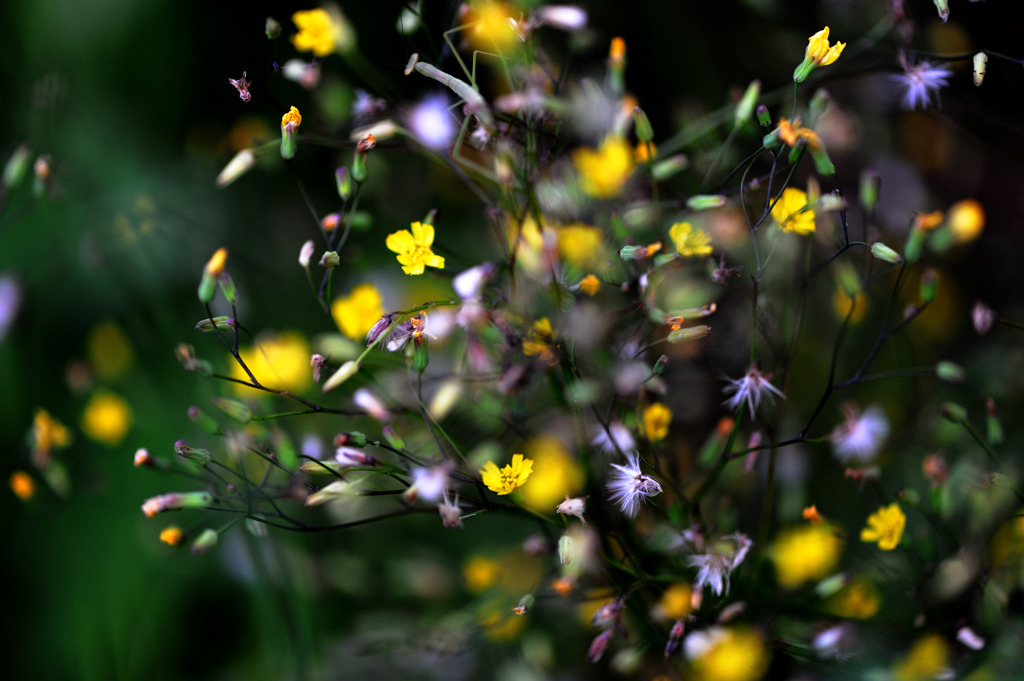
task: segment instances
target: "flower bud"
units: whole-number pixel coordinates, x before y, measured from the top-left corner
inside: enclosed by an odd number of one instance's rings
[[[267,17],[265,24],[265,31],[267,38],[272,40],[278,38],[281,32],[281,24],[272,17]]]
[[[427,367],[429,363],[427,344],[422,338],[416,338],[413,344],[413,364],[418,373],[422,373]]]
[[[616,37],[612,39],[610,46],[608,62],[609,69],[608,74],[608,82],[611,92],[616,95],[621,95],[624,91],[624,74],[626,50],[626,42],[620,37]]]
[[[217,531],[211,528],[206,528],[192,544],[190,548],[190,553],[197,556],[202,554],[215,546],[218,542],[219,535]]]
[[[594,663],[598,662],[601,658],[609,643],[614,635],[614,630],[610,629],[599,634],[592,642],[588,650],[587,658],[589,662]]]
[[[828,154],[823,143],[810,148],[811,153],[817,172],[822,175],[827,176],[833,176],[835,173],[835,167]]]
[[[659,160],[652,166],[651,171],[653,179],[657,181],[662,181],[672,177],[688,167],[688,160],[686,156],[682,154],[678,154]]]
[[[305,506],[312,507],[349,495],[351,484],[342,480],[338,480],[327,485],[321,489],[309,495],[304,502]]]
[[[573,540],[571,536],[565,533],[558,541],[558,555],[560,564],[564,566],[568,565],[572,562],[575,555],[575,549]]]
[[[952,383],[962,383],[965,378],[965,372],[964,368],[950,361],[940,361],[936,366],[936,374],[939,379]]]
[[[206,333],[217,331],[225,331],[235,329],[235,320],[228,316],[218,316],[211,318],[203,319],[196,323],[195,328],[200,331]]]
[[[217,286],[217,279],[224,270],[228,251],[224,248],[220,248],[213,255],[205,266],[198,292],[199,299],[204,303],[209,303],[215,295]]]
[[[319,266],[329,269],[337,268],[340,264],[340,257],[336,251],[326,251],[321,257],[319,261]]]
[[[986,52],[979,52],[973,56],[973,81],[976,86],[981,86],[986,73],[987,64],[988,58]]]
[[[352,193],[352,179],[346,167],[338,167],[335,173],[336,187],[339,196],[343,201],[347,201],[350,197]]]
[[[197,406],[193,406],[188,407],[187,414],[190,421],[200,427],[208,433],[216,435],[221,432],[218,423],[208,414]]]
[[[281,133],[282,137],[281,146],[281,155],[283,159],[288,160],[293,158],[295,154],[297,145],[297,132],[302,120],[300,112],[296,107],[292,106],[288,112],[282,116],[281,123]]]
[[[940,19],[945,23],[948,19],[949,13],[948,0],[933,0],[938,12]]]
[[[709,335],[711,330],[709,326],[705,325],[698,325],[691,327],[687,327],[672,331],[668,334],[667,339],[670,343],[676,343],[699,339]]]
[[[649,142],[653,140],[653,129],[645,112],[639,107],[633,107],[632,114],[634,121],[634,126],[637,139],[643,142]]]
[[[513,609],[513,611],[516,615],[521,616],[525,615],[535,602],[535,597],[531,594],[527,594],[522,597],[517,605]]]
[[[382,334],[390,328],[397,315],[393,313],[387,313],[380,318],[371,328],[368,332],[366,338],[366,344],[369,346],[378,340]]]
[[[227,302],[233,306],[237,304],[237,291],[233,282],[233,280],[228,273],[224,272],[218,278],[218,285]]]
[[[876,242],[871,245],[871,255],[875,258],[891,264],[898,264],[903,261],[903,257],[893,249],[880,242]]]
[[[995,320],[995,312],[981,301],[977,301],[972,309],[972,322],[976,332],[980,336],[986,335],[990,330]]]
[[[810,120],[815,121],[825,114],[831,102],[831,98],[827,90],[823,88],[818,88],[815,92],[809,105]]]
[[[333,440],[333,444],[337,447],[345,446],[358,447],[364,447],[367,443],[367,439],[364,433],[356,431],[349,431],[347,432],[341,432],[336,435]]]
[[[394,449],[402,450],[406,447],[404,441],[393,427],[389,426],[385,426],[382,430],[382,434],[386,442]]]
[[[771,129],[771,116],[769,110],[765,105],[761,104],[755,109],[755,114],[759,124],[766,129]]]
[[[27,172],[30,155],[30,148],[26,145],[22,143],[13,153],[5,166],[2,177],[3,188],[8,190],[17,185],[23,179]]]
[[[914,263],[919,259],[923,246],[927,238],[928,231],[915,226],[911,229],[904,247],[903,255],[908,263]]]
[[[725,205],[727,200],[725,196],[721,195],[697,195],[687,199],[686,204],[689,209],[694,210],[704,210],[721,207]]]
[[[922,276],[920,291],[921,300],[925,304],[929,304],[934,301],[937,294],[938,282],[938,274],[933,268],[928,268]]]
[[[199,467],[203,467],[211,461],[212,457],[207,450],[199,448],[191,448],[185,440],[179,440],[175,442],[174,448],[178,456],[196,462]],[[192,408],[198,410],[198,408]]]
[[[148,517],[152,517],[159,513],[171,510],[177,510],[187,508],[203,508],[213,503],[213,498],[208,492],[188,492],[186,493],[167,493],[147,499],[141,507],[144,514]]]
[[[945,402],[940,405],[940,412],[943,418],[955,424],[961,424],[967,419],[967,413],[965,408],[958,404],[951,402]]]
[[[376,146],[376,138],[371,134],[366,134],[357,143],[353,161],[352,172],[352,177],[354,181],[361,184],[368,178],[368,152]]]
[[[331,390],[345,382],[357,373],[360,367],[357,361],[351,360],[344,363],[324,384],[322,389],[324,393]]]
[[[185,535],[181,528],[175,525],[171,525],[162,530],[159,537],[160,541],[174,547],[180,546],[185,541]]]
[[[301,246],[298,262],[304,268],[308,268],[312,256],[315,251],[315,245],[312,240],[308,240]]]
[[[214,397],[210,399],[214,405],[223,412],[230,418],[240,424],[244,425],[249,423],[252,419],[252,410],[246,404],[234,399],[223,397]]]
[[[246,149],[237,153],[222,170],[217,177],[215,182],[217,187],[225,187],[232,183],[250,170],[255,165],[256,159],[255,155],[251,149]]]
[[[875,170],[866,170],[861,174],[860,181],[860,201],[862,206],[866,209],[873,209],[877,206],[879,198],[881,181],[881,177]]]
[[[991,446],[999,446],[1003,441],[1003,430],[998,415],[994,401],[991,397],[986,399],[986,419],[987,439]]]
[[[134,459],[134,466],[139,467],[145,466],[146,467],[153,467],[157,464],[155,460],[146,448],[140,448],[135,452]]]
[[[734,112],[734,125],[738,126],[749,120],[753,112],[760,93],[761,84],[759,80],[754,80],[749,84],[739,102]]]
[[[357,448],[345,446],[340,446],[336,448],[335,459],[338,463],[346,467],[376,466],[377,462],[374,458]]]

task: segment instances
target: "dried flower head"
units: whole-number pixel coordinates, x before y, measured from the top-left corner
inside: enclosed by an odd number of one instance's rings
[[[900,61],[904,72],[893,76],[894,81],[903,89],[902,103],[906,109],[927,108],[931,102],[931,95],[948,84],[948,79],[953,75],[951,70],[933,65],[927,61],[923,61],[915,65],[909,63],[904,54],[900,53]]]
[[[729,380],[729,384],[723,389],[726,394],[731,396],[723,404],[734,411],[740,409],[745,402],[749,408],[752,419],[762,399],[771,400],[771,393],[783,398],[784,394],[769,381],[767,377],[761,374],[759,363],[754,363],[741,379]]]
[[[835,428],[829,436],[838,459],[843,463],[867,463],[875,457],[889,433],[889,424],[882,409],[876,405],[872,405],[861,413],[854,403],[846,403],[842,407],[846,419]]]
[[[641,471],[639,463],[639,454],[635,452],[627,456],[627,465],[611,464],[613,471],[610,481],[607,486],[611,494],[609,498],[614,502],[618,503],[623,513],[631,517],[636,516],[639,510],[641,501],[660,494],[663,490],[658,482]]]

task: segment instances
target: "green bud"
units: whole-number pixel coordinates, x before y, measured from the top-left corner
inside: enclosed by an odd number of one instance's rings
[[[824,176],[833,176],[835,173],[835,167],[828,154],[823,143],[816,148],[811,148],[811,154],[814,161],[817,172]]]
[[[574,555],[574,543],[572,537],[567,534],[563,534],[558,541],[558,553],[560,564],[564,566],[568,565],[572,562]]]
[[[938,274],[933,268],[929,268],[922,274],[920,293],[921,299],[925,305],[934,301],[937,294],[938,284]]]
[[[626,261],[633,261],[645,259],[650,255],[646,246],[627,245],[620,249],[619,256]]]
[[[243,425],[249,423],[252,419],[252,410],[245,404],[237,400],[225,397],[213,397],[210,402],[233,420]]]
[[[939,17],[945,23],[948,19],[949,13],[948,0],[932,0],[937,9]]]
[[[215,546],[218,542],[219,535],[217,531],[207,527],[192,544],[190,548],[191,555],[199,556]]]
[[[350,197],[352,193],[352,180],[346,167],[342,166],[335,171],[336,188],[339,196],[343,201],[347,201]]]
[[[965,378],[965,372],[964,368],[950,361],[940,361],[936,366],[936,374],[939,379],[953,383],[962,383]]]
[[[346,362],[324,383],[322,388],[323,392],[327,392],[340,385],[356,374],[361,366],[357,361],[350,360]]]
[[[338,480],[329,484],[317,491],[307,497],[304,503],[306,507],[313,507],[351,494],[351,483],[342,480]]]
[[[335,447],[348,446],[359,448],[365,447],[367,443],[367,439],[364,433],[357,431],[338,432],[333,441]]]
[[[236,305],[238,300],[237,293],[233,280],[227,272],[223,272],[218,278],[218,282],[220,289],[228,303],[232,305]]]
[[[923,246],[927,238],[927,231],[915,227],[910,230],[911,231],[905,244],[903,253],[904,257],[908,263],[915,263],[920,257]]]
[[[660,267],[679,259],[679,253],[662,253],[654,257],[653,262],[656,267]]]
[[[754,80],[749,84],[739,102],[734,112],[734,125],[738,126],[749,120],[753,112],[760,93],[761,84],[759,80]]]
[[[634,121],[634,125],[637,138],[642,142],[649,142],[653,140],[653,130],[648,117],[644,111],[639,107],[634,107],[632,113]]]
[[[866,209],[872,209],[876,207],[879,199],[881,179],[880,175],[874,170],[866,170],[861,174],[860,181],[860,201],[862,206]]]
[[[677,154],[664,159],[660,159],[652,166],[651,170],[653,179],[657,181],[662,181],[672,177],[688,167],[688,160],[686,156],[682,154]]]
[[[658,359],[655,364],[653,368],[653,373],[656,375],[660,375],[664,374],[668,367],[670,361],[668,356],[663,354]]]
[[[283,159],[288,160],[294,158],[297,146],[297,126],[293,123],[289,122],[281,128],[282,135],[281,144],[281,155]]]
[[[212,332],[216,330],[221,331],[231,330],[235,328],[235,322],[233,318],[226,316],[218,316],[211,319],[203,319],[196,323],[195,328],[200,331],[206,333]]]
[[[216,293],[217,287],[217,277],[204,271],[198,290],[198,296],[201,302],[208,303],[212,301]]]
[[[826,578],[816,584],[815,589],[816,595],[822,598],[827,598],[837,593],[849,583],[851,577],[846,573],[839,573]]]
[[[827,110],[831,102],[830,94],[823,88],[819,88],[814,94],[809,105],[810,120],[817,121]]]
[[[215,435],[220,434],[220,428],[218,423],[207,413],[198,407],[193,405],[188,408],[187,415],[190,421],[200,427],[208,433]]]
[[[981,86],[986,72],[988,58],[986,53],[982,52],[979,52],[973,56],[973,81],[976,86]]]
[[[723,207],[726,203],[727,199],[724,195],[698,195],[688,198],[686,204],[690,210],[704,210]]]
[[[319,266],[329,269],[337,268],[340,264],[340,257],[336,251],[327,251],[322,256],[319,262]]]
[[[520,600],[518,604],[514,609],[515,614],[522,616],[526,614],[533,605],[535,601],[535,597],[531,594],[525,594]]]
[[[771,125],[771,116],[767,107],[764,104],[757,106],[755,114],[759,124],[766,129],[770,129]]]
[[[418,339],[413,342],[413,356],[414,366],[419,373],[422,373],[427,367],[429,363],[427,344],[425,341]]]
[[[6,164],[3,172],[2,181],[4,189],[10,189],[20,183],[26,174],[29,165],[30,155],[30,148],[26,145],[22,143],[13,153]]]
[[[667,340],[672,343],[677,343],[687,341],[695,340],[709,335],[711,330],[709,326],[703,325],[695,325],[697,326],[683,328],[670,332],[667,337]]]
[[[961,424],[967,419],[967,413],[965,408],[958,404],[951,402],[943,402],[940,407],[940,413],[945,419],[955,424]]]
[[[1003,430],[997,412],[993,398],[987,398],[986,403],[986,417],[987,439],[991,446],[999,446],[1003,441]]]
[[[201,468],[209,463],[213,458],[206,449],[192,448],[183,440],[179,440],[175,442],[174,448],[178,456],[196,462]]]
[[[265,31],[267,38],[273,40],[279,37],[281,30],[281,24],[272,17],[267,17],[265,25]]]
[[[385,426],[382,430],[383,437],[388,444],[395,449],[404,450],[405,446],[405,443],[394,428],[390,426]]]
[[[876,242],[871,245],[871,255],[875,258],[891,264],[898,264],[903,261],[903,257],[893,249],[880,242]]]

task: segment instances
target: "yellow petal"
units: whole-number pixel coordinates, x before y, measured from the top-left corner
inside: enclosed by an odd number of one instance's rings
[[[434,238],[434,227],[430,224],[423,224],[419,222],[415,222],[411,224],[413,238],[417,244],[428,248],[432,245]]]
[[[387,236],[386,241],[387,248],[397,253],[403,253],[412,250],[415,246],[415,242],[412,234],[407,230],[401,230]]]

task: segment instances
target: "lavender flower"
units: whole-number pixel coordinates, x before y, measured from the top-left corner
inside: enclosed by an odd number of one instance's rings
[[[642,473],[639,464],[639,454],[635,452],[631,455],[627,455],[628,461],[627,465],[611,464],[614,471],[607,488],[612,492],[610,499],[619,504],[621,509],[626,515],[633,517],[637,515],[641,500],[658,495],[663,491],[660,484],[652,478]]]
[[[949,69],[933,65],[929,62],[923,61],[915,65],[909,65],[901,54],[901,62],[904,69],[904,73],[893,76],[894,80],[903,90],[903,104],[906,109],[927,108],[931,102],[931,94],[948,85],[948,80],[953,74]]]
[[[842,406],[846,418],[844,422],[835,428],[829,437],[833,445],[837,458],[844,463],[856,462],[865,463],[873,459],[881,447],[890,430],[884,412],[875,404],[860,412],[855,405],[849,403]]]
[[[694,585],[700,589],[708,585],[716,595],[721,595],[724,591],[727,595],[729,588],[729,578],[733,570],[741,564],[753,543],[747,536],[739,532],[725,537],[720,545],[716,545],[710,553],[690,556],[687,560],[688,566],[698,568],[698,574]]]
[[[723,403],[730,409],[735,410],[741,408],[744,402],[748,405],[752,419],[762,399],[771,399],[770,392],[784,399],[784,395],[779,389],[772,385],[768,379],[761,374],[759,363],[755,363],[741,379],[729,380],[729,384],[724,389],[724,393],[733,395]]]

